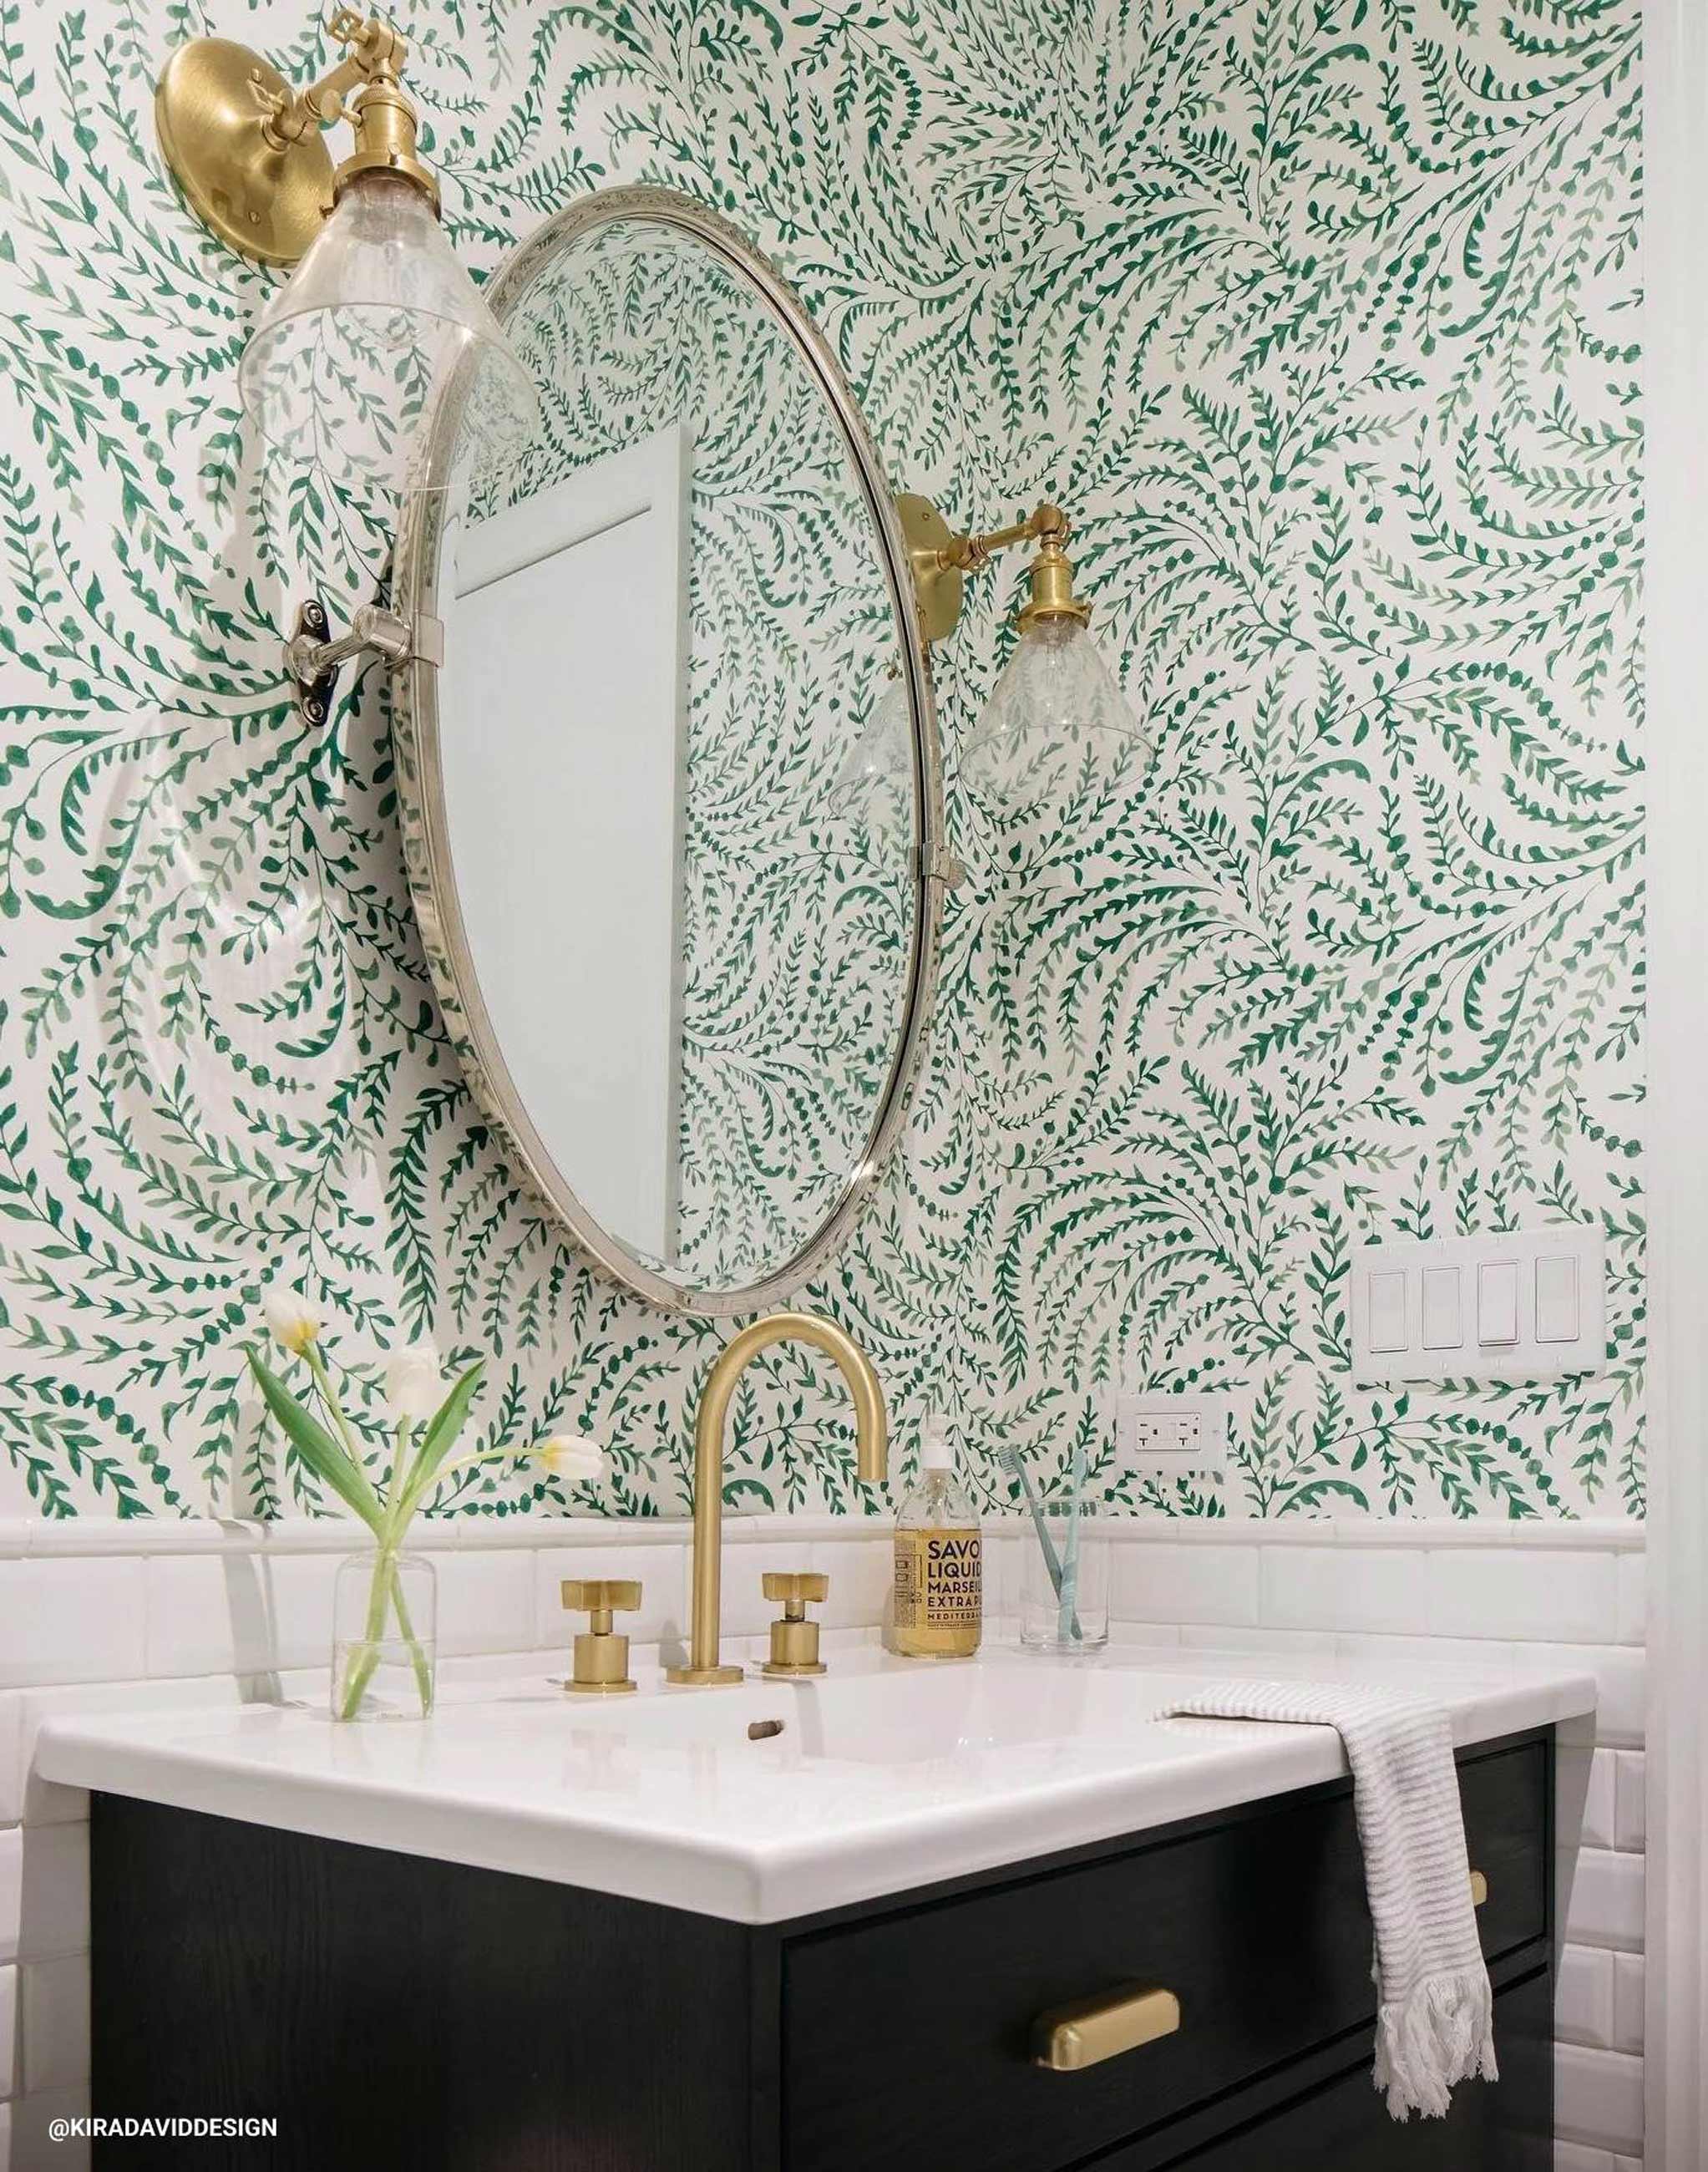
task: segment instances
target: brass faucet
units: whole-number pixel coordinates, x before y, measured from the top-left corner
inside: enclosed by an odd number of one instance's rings
[[[785,1311],[755,1320],[733,1337],[714,1363],[706,1379],[696,1421],[691,1625],[689,1664],[665,1670],[669,1682],[696,1685],[727,1685],[743,1680],[744,1669],[719,1662],[723,1450],[726,1417],[741,1373],[760,1352],[781,1341],[798,1339],[834,1358],[847,1381],[856,1411],[857,1476],[867,1484],[881,1484],[887,1473],[888,1427],[882,1391],[871,1363],[844,1331],[824,1317],[799,1311]]]

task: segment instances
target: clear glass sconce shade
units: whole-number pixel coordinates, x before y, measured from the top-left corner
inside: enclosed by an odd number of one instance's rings
[[[457,481],[491,477],[528,445],[539,421],[539,399],[532,379],[454,254],[422,191],[409,180],[379,169],[353,177],[288,282],[274,293],[244,354],[239,376],[244,405],[271,444],[342,487],[405,492],[427,487],[433,420],[448,395],[459,402]]]
[[[914,788],[911,713],[906,687],[898,671],[892,669],[884,680],[864,727],[837,775],[832,794],[833,810],[840,816],[880,830],[905,829],[910,825]]]
[[[1037,621],[1023,633],[962,755],[959,776],[972,792],[994,804],[1016,805],[1058,801],[1083,792],[1136,792],[1144,783],[1154,752],[1085,627],[1072,617],[1053,617]]]

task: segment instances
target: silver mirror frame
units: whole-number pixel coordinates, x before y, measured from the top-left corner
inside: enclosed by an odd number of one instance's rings
[[[545,265],[584,234],[618,220],[641,219],[685,231],[747,282],[776,315],[835,415],[878,536],[897,626],[912,724],[914,930],[902,1021],[892,1062],[862,1158],[819,1226],[776,1272],[741,1288],[702,1288],[669,1281],[589,1213],[535,1131],[505,1064],[478,986],[450,859],[440,747],[438,665],[418,654],[391,678],[391,714],[406,871],[433,986],[470,1091],[517,1174],[593,1266],[616,1283],[666,1311],[714,1318],[760,1312],[793,1293],[827,1263],[851,1233],[901,1131],[920,1066],[937,980],[943,890],[959,874],[944,845],[942,770],[928,653],[921,627],[907,546],[888,480],[859,406],[830,347],[780,272],[733,228],[690,197],[656,186],[597,191],[554,215],[512,254],[484,294],[501,325]],[[458,417],[448,402],[436,427],[427,490],[405,502],[394,563],[394,603],[407,625],[438,620],[440,540],[454,494],[449,488]]]

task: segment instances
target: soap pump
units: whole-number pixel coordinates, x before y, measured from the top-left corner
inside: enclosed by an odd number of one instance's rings
[[[948,1421],[935,1413],[923,1425],[919,1444],[920,1477],[901,1503],[894,1537],[894,1648],[903,1656],[937,1659],[971,1656],[980,1643],[982,1617],[982,1545],[976,1510],[955,1472],[955,1453]]]

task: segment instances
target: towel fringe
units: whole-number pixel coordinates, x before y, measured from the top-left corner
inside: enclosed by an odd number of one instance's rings
[[[1414,2110],[1426,2117],[1442,2117],[1449,2109],[1451,2084],[1476,2076],[1492,2082],[1499,2078],[1492,2034],[1492,1991],[1485,1968],[1429,1976],[1418,1984],[1405,2003],[1383,2005],[1379,2008],[1373,2078],[1376,2088],[1385,2091],[1389,2115],[1402,2121]]]

